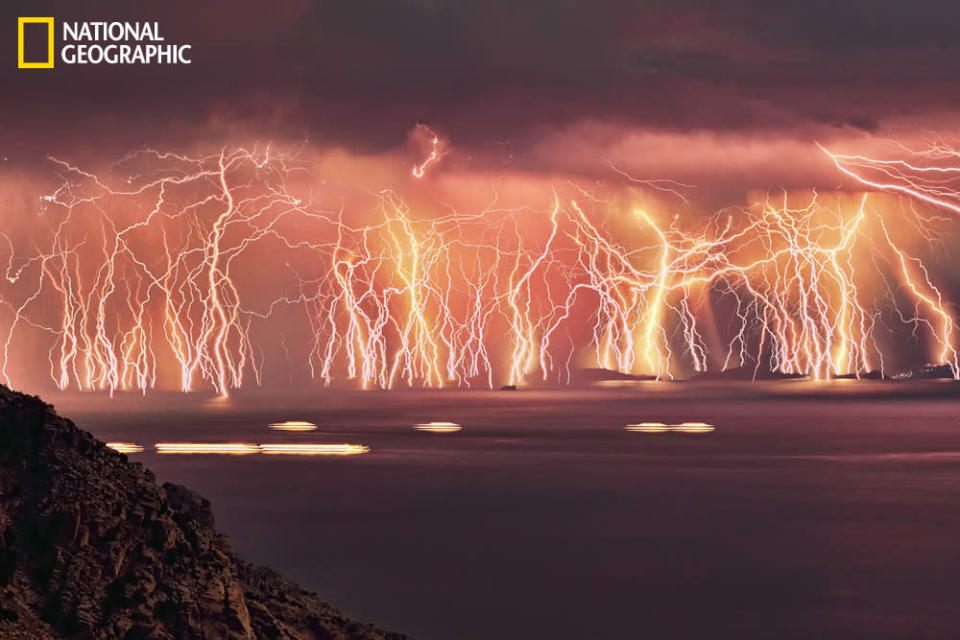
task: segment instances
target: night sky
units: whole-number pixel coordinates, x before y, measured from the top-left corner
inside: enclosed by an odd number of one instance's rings
[[[610,131],[678,135],[709,134],[766,140],[809,140],[891,133],[908,126],[942,129],[956,120],[960,43],[955,32],[960,5],[946,0],[814,2],[627,2],[399,1],[312,2],[308,0],[183,2],[178,0],[132,11],[129,2],[6,2],[3,9],[10,36],[2,42],[2,126],[0,137],[9,154],[28,156],[47,150],[90,145],[92,132],[98,141],[123,144],[170,143],[244,135],[303,137],[357,151],[379,151],[399,145],[415,122],[427,122],[447,134],[457,146],[481,150],[508,144],[521,155],[552,135],[567,135],[586,145],[609,146]],[[167,41],[193,44],[191,67],[70,67],[60,63],[53,71],[23,71],[15,69],[15,16],[52,15],[61,20],[157,20]]]

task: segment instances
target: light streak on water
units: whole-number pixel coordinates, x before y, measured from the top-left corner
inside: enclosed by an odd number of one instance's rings
[[[261,444],[259,448],[262,453],[270,455],[354,455],[368,453],[371,449],[365,445],[349,444]]]
[[[702,433],[709,433],[715,430],[715,426],[702,422],[685,422],[678,425],[673,425],[672,431],[697,434]]]
[[[138,453],[143,451],[143,447],[135,443],[125,442],[108,442],[105,443],[107,447],[124,454],[131,453]]]
[[[158,443],[154,445],[158,454],[172,454],[239,455],[265,454],[270,455],[353,455],[366,453],[370,451],[369,447],[364,445],[340,443],[331,444],[317,443],[279,443],[265,444],[235,443],[199,443],[180,442],[176,443]]]
[[[633,432],[654,433],[660,433],[669,431],[670,427],[664,423],[658,422],[644,422],[642,423],[625,425],[625,430]]]
[[[172,443],[158,443],[154,445],[157,453],[164,454],[209,454],[232,455],[247,455],[259,453],[260,449],[257,445],[245,443],[200,443],[174,442]]]
[[[660,422],[641,422],[643,423],[630,424],[626,425],[624,429],[631,432],[654,433],[661,433],[671,431],[675,432],[695,434],[708,433],[715,431],[715,426],[704,422],[685,422],[677,424],[667,424]]]
[[[305,421],[286,421],[284,422],[278,422],[269,424],[268,427],[275,430],[296,431],[311,431],[316,429],[317,427],[314,423]]]
[[[427,423],[422,423],[413,425],[415,430],[438,433],[450,433],[460,431],[463,427],[457,423],[447,422],[431,422]]]

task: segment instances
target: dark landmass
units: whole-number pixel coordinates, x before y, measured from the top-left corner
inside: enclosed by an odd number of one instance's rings
[[[689,381],[768,381],[804,379],[810,377],[803,373],[785,373],[763,369],[757,369],[751,366],[742,366],[719,371],[708,371],[695,374]],[[927,364],[890,375],[886,375],[878,369],[863,373],[850,373],[832,376],[835,379],[884,380],[951,380],[955,378],[953,370],[950,365],[941,365]],[[654,376],[630,375],[602,369],[581,369],[574,373],[574,378],[580,381],[594,382],[604,380],[656,380]]]
[[[54,413],[51,407],[38,399],[0,387],[0,639],[27,640],[70,638],[141,640],[191,639],[258,640],[403,640],[407,637],[354,621],[320,599],[270,569],[251,565],[233,554],[224,536],[215,531],[210,502],[182,486],[156,483],[153,474]]]
[[[879,370],[872,370],[861,374],[851,373],[833,376],[836,379],[849,379],[872,380],[886,380],[890,378]]]
[[[954,379],[954,370],[948,365],[940,365],[928,364],[896,374],[892,377],[897,380],[922,379]]]
[[[712,371],[697,373],[692,380],[785,380],[806,378],[806,374],[796,373],[784,373],[751,367],[740,367],[732,368],[721,371]]]
[[[613,370],[601,368],[581,368],[573,371],[570,377],[569,386],[589,385],[604,381],[653,381],[658,379],[655,376],[647,375],[636,375],[624,373]]]

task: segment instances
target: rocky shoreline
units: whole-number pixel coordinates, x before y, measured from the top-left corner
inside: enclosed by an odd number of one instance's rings
[[[159,486],[151,472],[59,416],[42,400],[0,387],[0,637],[9,640],[74,638],[138,640],[196,639],[255,640],[409,640],[406,636],[357,622],[270,569],[249,564],[233,553],[225,537],[216,531],[210,503],[187,488],[169,483]]]

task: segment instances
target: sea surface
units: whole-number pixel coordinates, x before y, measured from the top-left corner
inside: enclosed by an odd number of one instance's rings
[[[258,393],[218,400],[203,394],[48,395],[59,411],[103,440],[135,442],[146,450],[129,456],[155,471],[159,480],[185,484],[212,500],[218,526],[246,559],[272,566],[355,617],[426,640],[689,638],[958,638],[960,617],[960,386],[954,383],[811,382],[789,381],[765,384],[649,383],[575,390]],[[153,446],[160,442],[343,443],[366,445],[370,452],[351,456],[222,455],[160,455]],[[625,424],[644,422],[709,422],[713,433],[628,433]],[[432,421],[459,422],[463,430],[451,434],[416,431],[412,424]],[[277,432],[266,425],[287,419],[313,422],[316,431]]]

